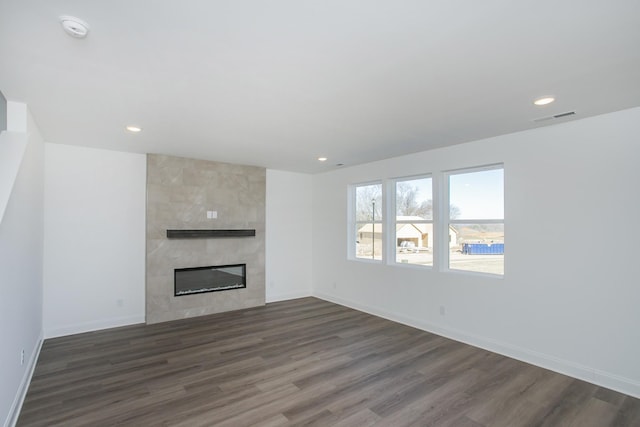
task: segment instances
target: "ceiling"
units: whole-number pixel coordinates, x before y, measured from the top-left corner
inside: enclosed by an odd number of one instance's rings
[[[337,163],[352,165],[624,109],[640,105],[640,0],[539,0],[535,1],[491,0],[308,0],[165,0],[143,1],[119,0],[0,0],[0,89],[9,100],[27,102],[46,141],[142,153],[153,152],[312,173],[335,169]],[[63,32],[58,19],[61,15],[73,15],[87,22],[91,28],[87,39],[74,39]],[[533,98],[552,93],[558,101],[543,108],[532,105]],[[575,110],[575,116],[536,123],[533,119]],[[145,129],[134,136],[123,129],[130,123]],[[317,162],[319,156],[328,156],[328,162]]]

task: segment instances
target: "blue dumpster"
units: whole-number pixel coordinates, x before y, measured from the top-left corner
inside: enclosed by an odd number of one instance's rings
[[[470,255],[482,254],[495,255],[504,255],[504,243],[463,243],[462,248],[462,253]]]

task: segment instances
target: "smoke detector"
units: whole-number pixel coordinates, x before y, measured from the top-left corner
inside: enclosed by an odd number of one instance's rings
[[[87,23],[75,17],[69,16],[60,16],[59,20],[62,26],[66,33],[75,38],[84,38],[88,35],[89,27]]]

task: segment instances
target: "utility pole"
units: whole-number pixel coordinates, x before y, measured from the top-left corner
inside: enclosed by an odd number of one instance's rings
[[[375,259],[375,199],[372,199],[372,259]]]

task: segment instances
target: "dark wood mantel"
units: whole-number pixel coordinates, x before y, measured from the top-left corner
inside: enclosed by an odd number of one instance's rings
[[[167,229],[167,238],[217,238],[240,237],[255,237],[256,234],[255,229],[210,229],[188,230],[183,230]]]

